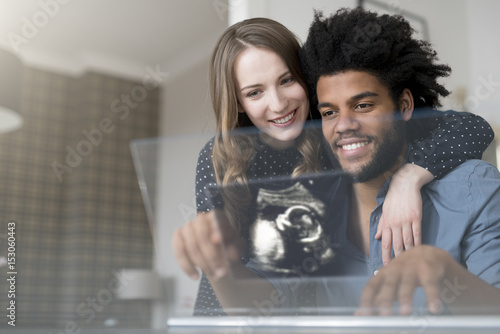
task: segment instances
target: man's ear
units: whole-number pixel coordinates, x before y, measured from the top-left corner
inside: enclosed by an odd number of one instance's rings
[[[399,108],[401,115],[401,119],[405,121],[407,121],[411,119],[414,108],[414,103],[413,96],[410,90],[406,88],[405,88],[402,93],[399,102]]]

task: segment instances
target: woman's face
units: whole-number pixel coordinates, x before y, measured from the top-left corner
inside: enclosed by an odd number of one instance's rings
[[[237,94],[241,107],[240,112],[245,112],[256,127],[260,129],[264,140],[270,145],[277,148],[285,148],[291,146],[302,131],[309,112],[309,105],[306,93],[302,86],[295,80],[285,63],[276,53],[262,48],[250,47],[237,56],[234,67],[237,86]]]

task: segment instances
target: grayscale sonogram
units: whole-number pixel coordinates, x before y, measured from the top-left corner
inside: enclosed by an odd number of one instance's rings
[[[334,253],[330,246],[329,238],[324,228],[326,223],[328,209],[323,201],[315,196],[299,181],[284,189],[259,189],[255,205],[256,213],[254,222],[250,226],[250,235],[251,257],[261,270],[280,273],[293,273],[298,267],[307,265],[307,273],[315,272],[320,266],[333,261]]]

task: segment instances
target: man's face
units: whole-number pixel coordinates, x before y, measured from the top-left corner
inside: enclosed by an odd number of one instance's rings
[[[357,182],[366,182],[380,175],[396,166],[397,159],[401,155],[406,142],[404,126],[404,122],[395,119],[396,113],[396,108],[387,88],[374,76],[366,72],[356,71],[347,71],[330,76],[321,76],[317,84],[318,109],[322,117],[322,123],[323,133],[343,169],[354,177]],[[405,121],[412,115],[402,112],[402,116]]]

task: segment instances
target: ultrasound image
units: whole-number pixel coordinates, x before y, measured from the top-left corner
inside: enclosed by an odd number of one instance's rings
[[[321,265],[327,264],[333,260],[335,254],[330,247],[329,239],[324,229],[326,219],[327,207],[323,201],[314,196],[302,183],[298,182],[289,188],[277,190],[259,189],[256,201],[256,218],[250,228],[250,237],[253,260],[259,265],[262,270],[280,273],[292,273],[302,266],[307,265],[306,271],[310,273],[319,269]]]

